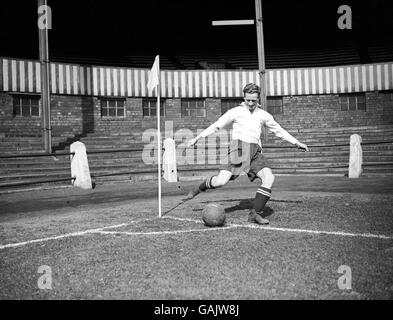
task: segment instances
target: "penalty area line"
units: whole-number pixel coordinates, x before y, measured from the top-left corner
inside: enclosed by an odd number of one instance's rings
[[[235,224],[231,223],[226,226],[233,226],[254,229],[261,229],[273,231],[290,232],[300,233],[319,234],[342,236],[358,237],[383,239],[392,240],[393,236],[375,234],[367,233],[355,233],[336,231],[311,230],[307,229],[284,228],[280,227],[274,227],[266,226],[251,224]],[[192,219],[169,216],[165,217],[167,218],[182,221],[186,221],[198,223],[202,223],[204,222]]]

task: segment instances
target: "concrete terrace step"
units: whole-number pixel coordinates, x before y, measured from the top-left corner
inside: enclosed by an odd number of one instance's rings
[[[35,143],[39,143],[43,141],[42,137],[34,137],[23,136],[19,137],[1,137],[0,139],[0,143],[7,142],[19,142],[21,141]]]
[[[134,170],[127,172],[122,172],[104,171],[92,173],[92,181],[100,183],[110,182],[125,181],[156,180],[157,178],[156,167],[149,169],[143,169],[138,171]],[[326,167],[315,168],[285,167],[280,168],[278,167],[274,169],[275,174],[299,174],[322,175],[347,175],[348,171],[346,167],[342,168]],[[199,169],[189,168],[185,171],[180,168],[178,172],[179,180],[186,180],[195,179],[199,180],[205,174],[211,175],[217,173],[217,168],[212,168],[204,167]],[[27,182],[32,181],[32,179],[46,179],[50,178],[54,179],[59,178],[68,178],[68,175],[47,174],[45,175],[26,175],[22,177],[18,176],[16,180],[0,180],[0,187],[8,183]],[[371,167],[365,166],[363,171],[365,175],[374,174],[393,174],[393,166],[387,166]],[[40,183],[37,185],[46,185],[53,184],[70,185],[72,180],[63,182],[44,183]]]
[[[263,145],[262,148],[265,152],[269,152],[276,153],[281,151],[278,151],[282,149],[287,152],[291,150],[294,152],[298,152],[295,146],[290,144],[281,142],[280,144],[273,144]],[[198,142],[193,150],[203,151],[202,150],[210,151],[221,150],[228,150],[229,143],[214,144],[214,143],[203,144]],[[330,146],[334,144],[326,144],[326,147],[322,142],[313,150],[318,150],[318,152],[329,152],[329,150],[335,151],[344,150],[349,150],[349,143],[338,147]],[[393,146],[393,143],[386,143],[371,145],[365,144],[361,147],[365,150],[373,150],[377,149],[384,150],[391,150]],[[93,152],[97,150],[101,150],[122,149],[112,145],[113,146],[106,146],[100,149],[96,148],[91,148],[87,150],[89,157],[94,156]],[[140,149],[141,151],[136,150],[130,151],[124,151],[124,153],[141,153],[146,147],[147,149],[147,144],[143,145],[133,145],[128,148]],[[178,149],[183,151],[185,150],[184,145],[181,146],[177,145]],[[113,154],[123,153],[123,152],[117,152]],[[151,143],[148,149],[151,149]],[[310,145],[312,147],[316,145]]]
[[[111,183],[128,182],[146,181],[150,181],[157,180],[157,174],[155,173],[142,173],[138,174],[128,174],[113,176],[106,176],[93,178],[93,181],[97,184]]]
[[[295,158],[291,159],[270,159],[272,166],[290,166],[294,165],[302,167],[305,166],[325,166],[348,165],[348,158],[333,158],[326,160],[322,158],[314,159],[315,158],[308,159],[300,158],[298,159]],[[70,169],[69,164],[65,166],[59,166],[43,167],[39,166],[13,167],[1,168],[0,174],[4,177],[6,176],[19,174],[22,175],[26,173],[43,173],[44,175],[49,172],[54,173],[65,173],[70,174]],[[155,163],[147,165],[141,161],[140,163],[131,162],[109,163],[102,163],[90,164],[90,171],[92,172],[109,169],[115,171],[139,169],[147,168],[156,165]],[[363,162],[368,163],[372,162],[377,165],[384,162],[389,163],[393,165],[393,157],[374,158],[365,158]],[[189,158],[178,164],[179,167],[186,163],[186,167],[198,163],[195,158]],[[204,159],[203,163],[210,164],[215,164],[217,165],[223,162],[218,159]]]
[[[48,170],[58,168],[68,168],[70,171],[70,162],[68,161],[69,162],[65,162],[55,163],[57,162],[49,163],[4,163],[0,162],[0,172],[6,171],[9,170],[22,170],[27,171],[35,169]]]
[[[323,128],[317,128],[301,129],[302,125],[300,124],[294,128],[289,125],[285,128],[288,132],[300,134],[304,133],[309,134],[327,135],[332,134],[341,134],[345,133],[349,134],[354,133],[376,133],[378,132],[393,133],[393,125],[366,126],[352,127]],[[113,123],[107,125],[107,128],[104,128],[105,124],[95,129],[95,131],[87,134],[88,137],[111,136],[131,136],[138,137],[142,136],[143,132],[150,129],[148,128],[135,132],[135,122],[131,122],[123,125],[119,124],[114,126]],[[26,140],[39,142],[43,139],[39,136],[16,136],[8,134],[0,137],[0,142],[5,141],[11,141]],[[59,136],[54,135],[52,139],[58,139],[71,137],[69,134],[63,134]],[[126,127],[130,129],[130,131],[118,131],[112,130],[117,127],[121,128]]]
[[[88,137],[92,137],[93,138],[105,136],[110,137],[124,137],[122,136],[131,137],[141,137],[143,132],[115,132],[96,131],[92,133],[90,133],[86,136]]]
[[[0,179],[6,179],[4,178],[14,177],[17,175],[25,176],[23,175],[27,174],[41,174],[44,176],[49,173],[52,174],[71,175],[70,167],[52,167],[44,168],[40,167],[36,168],[31,168],[29,167],[28,171],[25,169],[12,168],[2,169],[1,172]]]
[[[296,139],[300,141],[300,142],[317,145],[327,144],[329,145],[340,144],[349,144],[350,142],[350,137],[327,138],[309,137],[296,137]],[[393,143],[393,135],[392,137],[386,136],[382,136],[378,137],[362,137],[362,143],[377,143],[381,141],[383,141],[387,143],[389,142]],[[274,145],[286,143],[282,140],[277,138],[273,139],[269,139],[267,143],[264,144],[270,144]]]
[[[117,138],[110,137],[82,138],[81,141],[87,144],[88,148],[97,147],[96,146],[113,148],[128,147],[137,143],[142,147],[143,144],[138,136],[133,142],[134,136],[132,139],[128,136],[123,136],[119,141]],[[308,137],[304,138],[300,136],[297,136],[298,139],[310,143],[345,142],[346,138],[339,135],[338,136],[334,136],[327,134],[323,134],[318,137],[314,135],[312,138]],[[393,140],[393,135],[388,136],[385,132],[379,136],[368,133],[367,135],[363,135],[363,141],[365,142],[368,140],[374,141],[377,140]],[[30,143],[23,142],[20,146],[21,151],[32,151],[35,149],[42,149],[42,142]],[[0,150],[4,153],[14,152],[14,150],[9,150],[10,147],[15,147],[15,144],[11,142],[4,142],[2,148],[0,144]],[[269,142],[269,143],[278,144],[282,143],[281,139],[271,136]],[[219,135],[215,137],[219,140]],[[227,141],[230,138],[226,137]],[[349,135],[348,137],[348,144],[349,142]],[[322,136],[324,138],[322,141]]]
[[[301,123],[297,126],[292,128],[289,124],[285,129],[289,132],[297,133],[318,134],[332,134],[336,133],[369,132],[393,132],[393,125],[373,126],[346,127],[324,128],[319,127],[317,128],[302,128]],[[147,130],[155,130],[157,127],[138,129],[140,131],[135,131],[135,123],[126,126],[122,125],[115,125],[111,124],[106,128],[102,126],[97,128],[95,128],[94,132],[89,132],[88,135],[91,136],[107,135],[116,136],[123,135],[136,136],[140,136]],[[134,130],[130,131],[121,131],[109,130],[117,127],[121,128],[126,127]],[[198,129],[202,130],[207,126],[204,121],[200,123],[202,123],[205,127]],[[162,126],[161,130],[164,131],[165,127]],[[184,129],[190,129],[185,127]]]
[[[99,138],[80,139],[81,142],[90,147],[102,148],[108,145],[138,145],[142,146],[150,143],[154,143],[155,140],[150,139],[146,140],[139,139],[119,138],[101,137]],[[346,143],[350,143],[350,136],[325,136],[321,137],[317,136],[305,136],[293,135],[300,141],[316,142],[314,143],[319,144],[325,143],[334,144],[335,142]],[[362,135],[362,142],[393,141],[393,135],[382,135],[378,136],[372,135]],[[231,141],[230,136],[226,137],[210,136],[209,138],[201,139],[198,143],[212,144],[213,143],[217,144],[228,143]],[[21,144],[5,143],[0,146],[0,148],[8,147],[6,148],[26,147],[30,147],[32,146],[38,149],[43,149],[42,144]],[[274,136],[269,136],[267,141],[262,144],[267,144],[288,143]],[[175,139],[176,146],[187,141],[184,138],[182,139]],[[52,145],[56,147],[61,145],[60,143]],[[162,136],[162,141],[165,139]],[[68,146],[64,147],[68,149]]]
[[[36,165],[45,166],[64,164],[69,164],[70,160],[68,156],[59,156],[56,160],[52,158],[49,159],[41,157],[35,158],[20,158],[0,159],[0,167],[5,166],[22,166],[31,165],[38,166]],[[141,152],[137,155],[133,156],[132,154],[128,155],[119,155],[116,153],[106,153],[108,154],[94,155],[88,156],[89,163],[92,162],[111,161],[133,161],[136,159],[141,159]]]
[[[101,145],[93,144],[85,144],[87,152],[88,155],[92,155],[97,151],[99,152],[103,150],[109,152],[110,150],[114,153],[123,152],[139,152],[136,150],[128,150],[131,149],[138,149],[142,150],[148,146],[146,145],[142,145],[144,146],[132,144],[99,144]],[[121,151],[117,149],[124,149],[124,151]],[[66,151],[68,150],[63,150]]]
[[[7,175],[0,175],[0,184],[7,182],[14,181],[29,180],[36,179],[40,179],[47,178],[47,179],[51,178],[55,179],[56,178],[70,178],[70,182],[71,181],[71,177],[70,172],[65,173],[61,173],[45,172],[46,173],[40,172],[42,173],[31,173],[19,174],[11,175],[13,174]]]
[[[293,146],[269,133],[269,144],[263,146],[263,152],[272,162],[275,174],[323,174],[344,175],[348,173],[349,150],[349,138],[351,133],[358,133],[363,137],[363,142],[372,141],[393,141],[393,126],[368,126],[366,127],[356,127],[321,129],[297,129],[291,128],[293,135],[310,146],[317,145],[328,145],[324,147],[312,147],[311,151],[307,153],[301,152]],[[142,155],[147,143],[142,143],[142,132],[109,132],[96,130],[96,132],[80,139],[87,146],[89,165],[93,180],[104,183],[110,181],[125,181],[152,180],[157,179],[156,164],[147,165],[143,162]],[[0,184],[25,181],[33,179],[70,178],[70,160],[68,155],[60,156],[56,157],[39,157],[0,159]],[[178,164],[178,172],[180,179],[194,179],[211,171],[216,173],[219,166],[220,158],[227,153],[229,138],[226,132],[219,132],[216,136],[197,144],[196,148],[188,151],[191,156],[184,156],[178,152],[178,158],[189,163],[185,165]],[[393,143],[371,145],[363,145],[364,166],[363,171],[368,174],[391,174],[393,170]],[[42,150],[41,138],[31,137],[24,139],[20,137],[1,137],[0,152],[5,154],[26,153],[37,153],[37,149]],[[126,151],[94,154],[97,149],[113,150],[136,148],[142,151]],[[197,159],[209,160],[214,159],[217,164],[210,164],[194,165]],[[52,138],[55,145],[67,140],[69,135]],[[344,146],[336,147],[329,146],[336,144],[344,144]],[[69,146],[65,146],[64,151],[69,152]],[[11,151],[16,147],[23,150]],[[65,184],[71,184],[69,179]]]
[[[317,141],[321,142],[328,141],[344,141],[349,143],[350,141],[350,136],[352,135],[345,136],[347,135],[342,135],[332,136],[328,135],[324,136],[316,136],[318,135],[307,136],[295,135],[295,137],[299,140]],[[368,141],[366,140],[373,141],[383,140],[385,141],[390,140],[388,141],[393,141],[393,135],[382,134],[380,135],[361,135],[362,139],[362,141]],[[278,142],[282,142],[282,139],[279,138],[274,136],[275,137],[269,137],[268,141]]]
[[[362,136],[368,136],[372,137],[379,136],[393,136],[393,131],[383,131],[377,132],[367,131],[363,132],[359,131],[353,133],[349,132],[323,132],[307,133],[291,132],[290,130],[286,130],[295,136],[314,137],[327,138],[332,137],[349,137],[353,134],[356,133]],[[141,140],[144,135],[141,133],[137,135],[126,134],[118,135],[104,133],[106,134],[96,134],[92,135],[90,134],[84,137],[79,138],[86,141],[91,140],[104,140],[106,139],[115,141],[118,140],[130,139],[131,140]],[[231,132],[225,131],[219,131],[210,137],[220,137],[227,138],[231,136]],[[268,133],[268,138],[275,138],[275,135],[269,132]],[[165,133],[166,132],[162,131],[162,137],[165,138]]]
[[[393,125],[373,125],[371,126],[361,126],[343,127],[327,128],[323,128],[323,131],[330,132],[338,131],[339,132],[346,132],[359,131],[382,130],[384,131],[393,130]],[[310,132],[308,133],[315,132],[321,131],[321,129],[319,128],[310,128],[308,129],[300,129],[299,132]]]
[[[348,168],[325,168],[321,169],[301,168],[276,168],[273,172],[277,175],[295,174],[318,175],[330,175],[347,176],[348,172]],[[217,173],[218,167],[200,167],[198,168],[186,168],[188,169],[183,171],[181,167],[178,172],[179,181],[192,180],[200,180]],[[93,179],[100,183],[109,182],[126,181],[149,180],[157,180],[157,175],[154,169],[150,173],[143,175],[139,174],[125,174],[113,176],[98,177]],[[392,174],[392,168],[381,167],[377,167],[373,170],[368,169],[368,167],[364,167],[364,174],[368,175],[381,174],[385,175],[388,174]]]
[[[393,126],[385,129],[363,129],[365,130],[358,129],[348,130],[345,128],[333,128],[331,129],[323,128],[309,130],[305,129],[304,130],[283,128],[288,132],[299,135],[305,134],[306,135],[319,135],[323,136],[332,135],[350,135],[355,133],[370,134],[380,134],[384,133],[388,134],[392,134],[393,130]],[[109,132],[105,131],[96,131],[92,133],[88,133],[85,137],[94,137],[92,138],[101,137],[141,137],[148,131],[156,132],[156,128],[147,128],[143,130],[138,132],[125,132],[113,131]],[[217,132],[216,135],[227,135],[232,132],[232,128],[224,128],[226,129]],[[179,131],[188,128],[174,129],[174,132]],[[161,132],[164,133],[165,132],[165,128],[162,128]],[[197,130],[202,130],[206,128],[201,128]],[[68,138],[68,135],[63,136]],[[196,131],[194,129],[190,131]]]
[[[393,125],[389,124],[378,124],[376,125],[370,125],[354,126],[336,127],[332,127],[324,125],[323,128],[325,130],[330,131],[339,130],[337,131],[344,130],[372,130],[377,129],[375,130],[383,129],[381,130],[392,128],[393,126]],[[291,126],[292,124],[296,127],[301,126],[302,124],[295,120],[287,119],[279,119],[278,121],[281,123],[285,123]],[[303,128],[300,130],[310,132],[316,131],[320,131],[322,127],[315,127],[311,128]]]
[[[317,175],[340,176],[347,176],[348,174],[347,169],[337,169],[319,170],[297,169],[275,169],[274,172],[277,175],[304,175],[313,176]],[[141,181],[153,181],[157,180],[157,174],[154,172],[147,174],[131,174],[114,176],[98,177],[93,179],[99,184],[102,183],[130,182]],[[217,170],[198,170],[200,171],[180,172],[178,173],[178,177],[179,181],[200,181],[217,173]],[[364,175],[370,176],[379,175],[386,176],[387,174],[391,174],[391,171],[381,168],[381,169],[370,171],[365,170]]]
[[[325,172],[323,173],[332,172],[341,172],[345,173],[348,172],[348,168],[338,168],[326,167],[314,169],[312,168],[287,167],[286,167],[283,167],[279,168],[274,168],[274,172],[277,173],[296,173],[307,172],[312,173],[312,172],[316,173],[320,173]],[[180,176],[187,175],[198,175],[202,172],[206,171],[210,171],[216,174],[219,167],[217,166],[203,166],[205,167],[191,168],[180,168],[179,170],[179,174]]]
[[[141,152],[144,150],[150,150],[156,147],[156,143],[148,143],[144,144],[116,145],[113,144],[88,146],[87,150],[88,154],[93,155],[96,151],[100,152],[106,150],[114,153]],[[216,143],[211,141],[205,142],[199,142],[194,146],[194,150],[223,150],[228,148],[229,142]],[[376,147],[382,149],[389,149],[393,146],[393,142],[388,139],[376,141],[378,142],[363,140],[362,145],[363,149]],[[286,142],[281,141],[278,143],[270,143],[261,145],[263,150],[270,150],[289,149],[296,150],[296,146],[293,145]],[[320,150],[330,148],[345,148],[349,149],[349,142],[344,141],[344,142],[335,143],[341,145],[336,147],[334,143],[313,143],[309,144],[310,147],[314,147]],[[59,157],[63,153],[69,152],[69,147],[64,150],[58,150],[53,153],[59,153]],[[177,146],[178,150],[186,150],[184,143],[178,143]],[[44,150],[37,150],[34,152],[29,153],[44,153]],[[121,149],[119,150],[113,150],[115,149]],[[120,150],[124,148],[124,151]],[[20,154],[19,152],[14,154]]]
[[[32,141],[24,139],[22,141],[22,139],[20,140],[16,140],[18,141],[12,140],[5,140],[0,142],[0,145],[3,146],[9,146],[16,145],[14,146],[23,145],[34,145],[36,146],[43,145],[43,142],[41,141]]]
[[[58,168],[47,168],[43,170],[39,168],[32,169],[27,172],[18,172],[12,171],[8,173],[2,172],[0,176],[0,180],[9,179],[18,179],[55,176],[70,176],[70,167],[60,167]],[[156,164],[148,165],[143,164],[137,165],[133,164],[131,165],[99,165],[91,167],[90,171],[92,175],[99,173],[118,173],[124,171],[143,171],[156,170]],[[285,167],[291,168],[322,167],[326,168],[338,166],[347,166],[349,162],[345,161],[342,162],[338,161],[328,163],[320,161],[300,161],[286,162],[274,161],[273,166],[278,168]],[[215,168],[221,166],[218,164],[214,164],[198,165],[189,164],[185,165],[179,165],[177,170],[184,170],[188,171],[204,169],[211,167]]]
[[[69,168],[56,171],[50,171],[46,170],[45,172],[40,171],[40,172],[17,173],[1,174],[0,177],[0,184],[9,181],[14,181],[27,180],[49,178],[70,178],[71,181],[71,174]],[[144,166],[136,168],[125,167],[117,168],[114,171],[113,167],[108,167],[96,168],[91,171],[91,175],[114,174],[114,175],[118,174],[122,172],[139,173],[149,172],[151,171],[153,172],[158,169],[154,166],[148,167]]]
[[[393,130],[393,125],[380,125],[360,126],[338,127],[328,127],[304,128],[303,124],[289,120],[278,120],[278,122],[286,125],[288,127],[285,129],[300,132],[321,132],[322,130],[328,132],[332,132],[336,131],[341,132],[361,131],[372,130],[376,131],[387,130]],[[93,134],[96,132],[100,132],[115,127],[129,128],[130,129],[134,128],[133,133],[138,134],[149,128],[136,128],[140,131],[135,131],[135,129],[141,122],[132,121],[128,121],[122,120],[122,122],[114,123],[112,122],[107,124],[103,123],[98,127],[95,126]],[[199,119],[194,119],[194,124],[201,124],[205,126],[208,126],[205,119],[197,120]],[[152,121],[153,129],[157,128],[156,127],[156,121]],[[175,124],[180,124],[182,121],[174,121]],[[165,128],[164,122],[162,120],[162,129]]]
[[[19,173],[28,172],[44,172],[48,171],[57,172],[66,172],[64,171],[70,172],[70,162],[66,163],[54,163],[50,165],[45,165],[38,163],[34,164],[30,164],[20,165],[10,164],[6,166],[1,166],[0,174],[3,174],[7,172],[21,172]],[[98,170],[102,168],[111,168],[115,169],[126,168],[142,168],[150,166],[144,163],[142,159],[139,161],[112,161],[102,162],[98,161],[94,162],[89,162],[89,167],[90,171]]]
[[[27,142],[21,141],[23,142],[2,142],[0,145],[0,149],[7,149],[11,148],[15,149],[20,148],[32,147],[40,149],[40,148],[43,149],[43,143],[37,143]]]
[[[307,160],[303,159],[275,159],[272,163],[273,166],[293,166],[295,165],[300,167],[321,166],[327,166],[348,165],[348,158],[343,159],[330,159],[328,163],[322,159],[311,159]],[[103,170],[110,170],[117,171],[126,170],[143,169],[153,166],[151,165],[147,165],[142,162],[138,163],[111,163],[107,164],[103,163],[90,165],[90,172],[95,172]],[[44,167],[36,167],[28,166],[28,174],[37,173],[53,173],[70,174],[70,166]],[[1,177],[19,174],[22,175],[26,173],[26,168],[13,168],[9,167],[7,168],[2,168],[1,173]],[[192,164],[197,162],[193,159],[190,159],[185,163]],[[381,159],[381,161],[390,161],[393,165],[393,158],[388,159]],[[376,162],[374,158],[366,161],[371,161]],[[222,163],[218,159],[215,163]],[[207,161],[206,161],[206,163],[212,163]]]
[[[323,159],[327,161],[330,159],[339,157],[347,160],[349,156],[349,149],[340,151],[328,149],[324,150],[323,148],[318,151],[302,152],[295,150],[288,151],[280,149],[274,149],[264,150],[264,155],[271,159],[281,159],[285,160],[290,159]],[[68,166],[70,160],[68,156],[59,156],[56,158],[52,157],[22,158],[18,158],[0,159],[0,168],[11,167],[22,167],[26,166],[37,167]],[[94,154],[88,155],[89,164],[92,165],[99,163],[107,163],[105,164],[116,163],[142,162],[142,151],[130,152]],[[190,153],[192,156],[181,155],[180,151],[177,155],[178,160],[183,159],[198,158],[202,157],[219,159],[227,155],[227,148],[216,150],[194,150]],[[363,154],[365,158],[369,159],[373,158],[378,159],[390,159],[393,155],[393,147],[378,150],[364,150]]]
[[[148,142],[124,140],[115,140],[109,139],[93,140],[94,139],[86,141],[87,140],[79,140],[85,144],[88,150],[92,148],[97,149],[111,148],[134,147],[143,147],[149,144],[154,143],[154,141]],[[326,144],[330,145],[339,144],[350,144],[350,138],[343,137],[333,138],[324,138],[322,139],[317,137],[307,138],[297,137],[298,140],[304,143],[314,145],[321,145]],[[216,140],[211,139],[207,140],[198,141],[198,145],[228,145],[230,139],[220,140]],[[393,143],[393,137],[382,136],[380,137],[373,137],[371,138],[363,137],[362,142],[365,143],[384,141]],[[268,145],[284,145],[289,143],[280,140],[282,139],[271,139],[268,141]],[[178,146],[185,141],[176,140],[175,142],[177,146]],[[263,147],[267,145],[264,143]]]

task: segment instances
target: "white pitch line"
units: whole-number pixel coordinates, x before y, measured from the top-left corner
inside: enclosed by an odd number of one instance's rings
[[[332,235],[345,236],[357,237],[372,238],[386,239],[390,240],[393,239],[393,236],[382,235],[366,233],[352,233],[336,231],[328,231],[316,230],[300,229],[284,228],[274,227],[247,225],[243,225],[241,224],[236,226],[242,227],[260,229],[270,230],[275,231],[294,232],[301,233],[322,234]]]
[[[202,221],[189,218],[183,218],[172,216],[166,216],[162,217],[165,218],[181,221],[192,222],[199,223],[203,223]]]
[[[84,234],[96,233],[105,229],[109,229],[123,227],[139,222],[153,221],[159,218],[154,217],[156,218],[149,218],[136,221],[133,221],[129,223],[125,223],[117,225],[102,227],[103,228],[92,229],[71,233],[55,236],[44,238],[25,241],[23,242],[0,245],[0,249],[10,248],[22,246],[34,243],[45,242],[52,240],[62,239],[65,238],[86,235]]]
[[[91,229],[83,231],[65,234],[57,236],[55,236],[44,238],[31,240],[17,243],[13,243],[4,245],[0,245],[0,249],[10,248],[22,246],[34,243],[45,242],[52,240],[62,239],[65,238],[79,236],[91,233],[96,233],[97,231],[101,231],[104,229],[113,228],[117,228],[127,226],[131,224],[129,223],[127,224],[125,223],[122,224],[105,227],[95,229]]]
[[[382,235],[366,233],[354,233],[335,231],[310,230],[308,229],[298,229],[288,228],[272,227],[259,225],[247,224],[228,224],[228,226],[244,227],[245,228],[262,229],[275,231],[292,232],[302,233],[321,234],[357,237],[372,238],[385,239],[389,239],[387,240],[393,239],[393,236]],[[198,223],[204,223],[201,221],[184,218],[175,217],[171,216],[166,216],[166,218],[182,221],[186,221]]]
[[[143,232],[137,232],[115,231],[98,231],[94,233],[105,234],[121,234],[134,236],[147,235],[147,236],[152,235],[157,235],[178,234],[182,233],[199,232],[205,232],[218,230],[231,229],[240,227],[241,226],[231,225],[227,225],[229,226],[221,227],[212,227],[204,229],[197,229],[181,230],[165,231]]]
[[[103,228],[92,229],[71,233],[55,236],[44,238],[25,241],[24,242],[14,243],[4,245],[0,245],[0,250],[3,249],[8,248],[17,247],[34,243],[45,242],[47,241],[61,239],[69,237],[80,236],[91,233],[96,233],[105,229],[109,229],[123,227],[128,226],[132,224],[140,222],[153,221],[159,219],[155,217],[156,218],[150,218],[129,222],[131,223],[125,223],[117,225],[102,227]]]
[[[116,225],[82,231],[44,238],[15,243],[0,245],[0,249],[10,248],[22,246],[34,243],[44,242],[71,237],[80,236],[87,234],[97,233],[102,234],[116,234],[139,235],[152,235],[173,234],[195,232],[203,232],[208,231],[230,229],[242,227],[244,228],[261,229],[274,231],[291,232],[317,234],[321,234],[356,237],[370,238],[374,238],[392,240],[393,236],[364,233],[353,233],[334,231],[324,231],[318,230],[298,229],[262,226],[247,224],[228,224],[223,227],[215,227],[203,229],[178,230],[170,231],[146,232],[131,232],[109,231],[103,231],[104,229],[108,229],[124,227],[139,222],[158,220],[155,218],[151,219],[147,219]],[[169,219],[181,221],[193,222],[199,224],[203,224],[203,221],[186,218],[182,218],[171,216],[165,216],[164,219]]]

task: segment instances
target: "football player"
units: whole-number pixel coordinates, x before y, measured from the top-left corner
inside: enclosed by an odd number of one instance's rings
[[[271,191],[274,181],[274,177],[269,162],[262,153],[260,137],[264,126],[278,137],[295,145],[300,149],[304,151],[310,151],[306,144],[300,142],[279,125],[274,119],[272,115],[261,109],[258,103],[260,95],[260,89],[258,85],[251,83],[245,86],[243,90],[244,97],[244,101],[238,106],[229,110],[214,123],[202,132],[195,138],[187,142],[186,147],[188,148],[196,144],[199,139],[204,138],[231,124],[233,125],[233,130],[228,152],[227,165],[220,167],[218,174],[208,178],[188,193],[187,199],[192,199],[200,193],[209,189],[213,189],[221,187],[238,177],[242,171],[246,172],[251,182],[258,178],[263,182],[256,192],[254,205],[249,214],[248,221],[259,224],[268,224],[269,220],[261,216],[267,202],[271,196]]]

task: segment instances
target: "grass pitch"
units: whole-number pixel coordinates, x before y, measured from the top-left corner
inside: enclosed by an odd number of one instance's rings
[[[162,218],[157,217],[157,203],[154,186],[108,186],[89,191],[77,191],[73,189],[3,195],[0,199],[3,211],[0,217],[0,282],[2,286],[0,299],[248,299],[393,299],[393,211],[392,196],[393,184],[387,180],[360,179],[356,181],[334,177],[323,178],[279,177],[271,200],[268,204],[270,224],[266,227],[248,223],[247,214],[252,205],[257,185],[239,183],[203,194],[179,206]],[[225,227],[211,228],[204,226],[201,220],[202,209],[208,202],[217,202],[224,206],[227,218]],[[179,189],[164,184],[163,213],[175,206],[186,192],[189,184]],[[49,266],[51,271],[51,289],[39,289],[39,281],[43,274],[38,272],[39,266]],[[339,287],[346,275],[346,288]],[[352,274],[343,273],[343,266]]]

